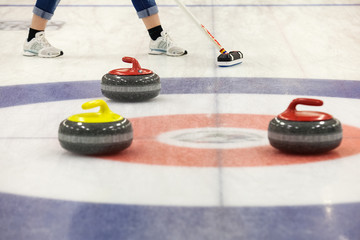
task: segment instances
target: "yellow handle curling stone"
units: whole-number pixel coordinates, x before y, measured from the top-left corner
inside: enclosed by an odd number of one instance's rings
[[[67,150],[75,153],[89,155],[98,155],[113,154],[121,151],[127,148],[131,145],[133,138],[133,131],[131,123],[129,120],[111,111],[105,101],[101,100],[95,100],[84,103],[82,106],[83,109],[91,109],[96,107],[100,107],[99,112],[82,113],[71,116],[60,123],[58,134],[58,138],[61,146]]]

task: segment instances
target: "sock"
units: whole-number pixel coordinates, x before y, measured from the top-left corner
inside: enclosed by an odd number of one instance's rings
[[[152,40],[156,40],[157,38],[161,36],[161,33],[163,30],[160,24],[159,26],[153,27],[155,28],[148,29],[149,34]]]
[[[35,38],[36,33],[44,31],[42,30],[38,30],[30,28],[29,31],[27,40],[28,42],[32,40],[34,38]]]

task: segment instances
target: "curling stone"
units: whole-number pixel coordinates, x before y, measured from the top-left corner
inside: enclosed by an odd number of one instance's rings
[[[270,121],[268,128],[268,138],[271,145],[280,150],[286,152],[300,154],[315,154],[327,152],[339,146],[342,140],[342,129],[340,121],[334,118],[329,114],[321,112],[307,111],[297,111],[295,107],[299,104],[315,106],[323,106],[323,101],[316,99],[302,98],[298,98],[293,100],[285,111]]]
[[[60,124],[58,132],[58,138],[61,146],[65,149],[75,153],[89,155],[97,155],[117,153],[127,148],[131,145],[133,138],[133,130],[130,121],[123,117],[112,112],[107,105],[105,101],[101,100],[94,100],[84,103],[82,106],[83,109],[89,109],[97,107],[100,107],[99,112],[85,113],[74,115],[62,121]]]
[[[150,70],[146,69],[142,69],[139,63],[135,58],[127,57],[123,57],[123,61],[127,63],[132,63],[132,68],[122,68],[113,70],[103,76],[101,86],[101,90],[103,95],[113,100],[120,101],[144,101],[156,97],[160,92],[161,88],[161,84],[159,76],[155,73]]]

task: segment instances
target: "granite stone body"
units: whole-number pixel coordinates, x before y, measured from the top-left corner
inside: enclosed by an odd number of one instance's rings
[[[342,129],[340,121],[336,119],[332,119],[324,121],[305,122],[297,121],[291,121],[280,119],[276,117],[270,121],[268,129],[268,138],[271,145],[280,150],[287,152],[303,154],[311,154],[327,152],[339,146],[342,140]]]
[[[72,152],[80,154],[91,155],[96,155],[111,154],[119,152],[127,148],[131,145],[133,138],[133,130],[130,121],[125,118],[121,120],[112,122],[98,123],[74,122],[66,119],[60,123],[58,134],[59,141],[62,147]]]
[[[145,101],[158,96],[161,90],[161,86],[160,77],[155,73],[148,74],[142,75],[116,75],[108,73],[103,76],[101,86],[101,90],[103,95],[108,98],[113,100],[120,101]]]

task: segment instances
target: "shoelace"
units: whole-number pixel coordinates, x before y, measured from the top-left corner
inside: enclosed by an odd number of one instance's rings
[[[50,43],[49,43],[45,37],[45,35],[43,34],[41,34],[38,39],[43,46],[46,47],[51,47]]]
[[[169,49],[173,44],[173,42],[170,36],[167,32],[164,32],[163,36],[166,43],[166,49]]]

